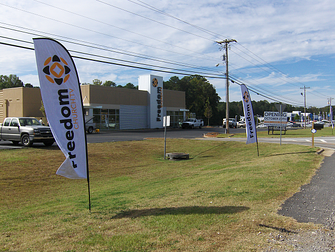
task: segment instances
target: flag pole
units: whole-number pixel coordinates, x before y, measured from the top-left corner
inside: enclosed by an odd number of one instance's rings
[[[88,154],[87,143],[87,139],[86,124],[84,108],[82,96],[81,91],[80,93],[80,97],[82,102],[81,103],[82,107],[83,119],[84,130],[85,136],[86,155],[86,159],[87,177],[88,193],[89,209],[89,213],[91,213],[91,195],[90,186],[89,171]],[[80,84],[78,80],[79,88],[80,91]]]
[[[84,119],[85,131],[85,136],[86,152],[86,156],[87,172],[87,176],[88,192],[89,208],[89,213],[91,213],[91,199],[90,184],[89,173],[88,156],[87,143],[87,139],[86,128],[85,121]],[[84,116],[83,118],[85,118]]]
[[[88,190],[89,205],[89,211],[91,214],[91,199],[90,188],[89,175],[87,175]]]
[[[259,150],[258,139],[257,132],[257,128],[255,128],[256,138],[257,150],[258,158],[259,156]]]

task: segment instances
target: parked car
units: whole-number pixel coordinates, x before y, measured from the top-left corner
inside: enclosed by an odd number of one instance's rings
[[[300,124],[297,123],[293,121],[291,121],[287,123],[287,126],[290,127],[300,127]]]

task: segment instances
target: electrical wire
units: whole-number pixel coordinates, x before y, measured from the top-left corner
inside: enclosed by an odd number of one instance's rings
[[[95,62],[114,65],[124,67],[138,69],[152,71],[165,73],[181,75],[187,76],[190,75],[188,72],[176,71],[172,71],[160,69],[151,68],[142,66],[138,66],[113,62],[102,60],[90,58],[74,55],[71,56],[74,58],[79,59],[87,61]],[[261,91],[247,85],[249,90],[265,98],[276,102],[280,102],[288,104],[292,104],[292,103],[275,98],[265,94]],[[23,49],[34,50],[34,48],[18,45],[8,43],[0,42],[1,45],[3,45],[15,47]],[[244,83],[237,79],[233,77],[229,77],[230,81],[235,84],[239,85],[244,84]],[[221,76],[202,75],[203,77],[213,79],[225,79],[225,77]],[[21,41],[23,40],[18,40],[18,41],[27,43],[31,43],[33,42]],[[81,52],[73,51],[75,52],[73,53],[83,53]],[[73,52],[70,49],[69,52]],[[97,55],[91,55],[94,56],[99,56]]]
[[[87,31],[98,34],[108,37],[113,38],[120,40],[125,41],[129,43],[135,43],[152,49],[152,48],[170,53],[178,54],[184,56],[198,58],[200,57],[194,55],[195,54],[184,54],[175,52],[161,48],[150,45],[151,46],[143,44],[137,41],[133,41],[115,36],[105,33],[86,28],[78,25],[76,25],[59,20],[39,14],[25,10],[15,7],[2,3],[0,3],[0,5],[1,5],[17,10],[33,15],[46,19],[51,20],[55,22],[61,23],[70,26]],[[204,57],[202,57],[200,58],[204,59]],[[96,0],[98,1],[100,0]]]
[[[106,5],[123,11],[131,14],[151,21],[162,25],[168,27],[175,29],[194,36],[197,37],[213,42],[213,40],[209,39],[209,38],[198,35],[182,29],[172,26],[167,24],[145,16],[139,14],[134,12],[129,11],[120,7],[114,5],[110,3],[105,2],[101,0],[95,0],[98,2],[102,3]]]
[[[89,54],[82,52],[77,51],[76,53],[85,54],[88,56],[109,59],[107,60],[112,60],[121,61],[133,64],[137,64],[140,69],[148,70],[153,71],[158,71],[160,70],[155,68],[161,68],[162,72],[184,75],[190,75],[189,73],[193,73],[196,71],[171,68],[136,62],[123,60],[99,55]],[[167,16],[174,18],[182,22],[200,30],[212,36],[220,36],[220,35],[203,28],[191,24],[191,23],[184,21],[147,4],[142,1],[138,0],[141,4],[136,3],[132,0],[127,0],[129,1],[142,6],[146,6],[150,9],[160,13]],[[208,40],[212,41],[211,39],[171,26],[165,24],[130,11],[121,8],[110,4],[100,0],[95,0],[99,2],[141,17],[170,27],[189,34]],[[272,69],[284,75],[286,75],[278,69],[274,67],[270,64],[263,60],[245,47],[239,43],[237,44],[241,46],[255,56],[251,56],[246,53],[245,54],[254,59],[256,57],[258,58],[256,61],[260,63],[260,65],[256,65],[255,63],[250,61],[243,56],[242,57],[249,62],[257,67],[260,67],[263,71],[267,70],[262,68],[264,64],[258,60],[259,59],[261,60]],[[102,33],[92,30],[64,22],[39,15],[35,13],[29,12],[25,10],[20,10],[25,12],[55,21],[63,23],[78,28],[83,29],[100,34],[107,36],[115,37],[108,34]],[[95,60],[88,58],[84,57],[76,56],[78,58],[87,60],[91,60],[102,63],[113,64],[123,66],[136,68],[135,66],[124,64],[119,64],[102,60]],[[83,17],[88,18],[95,21],[100,22],[100,21],[72,12],[71,13]],[[210,75],[203,76],[209,78],[226,78],[221,76],[219,77],[214,77]],[[27,49],[32,49],[23,46],[15,45],[10,45],[17,47]],[[19,10],[18,8],[12,7],[5,4],[0,3],[5,6]],[[44,4],[41,1],[35,0],[34,1]],[[4,45],[9,45],[9,43],[4,43],[0,43]],[[54,6],[52,7],[67,11],[65,10]],[[243,53],[243,50],[237,49],[238,50]],[[286,78],[285,80],[286,82],[290,83]],[[157,48],[156,49],[163,50],[165,49]],[[236,54],[241,57],[238,53],[234,52]],[[18,40],[16,42],[24,42]],[[126,31],[131,32],[131,31],[123,29]],[[145,37],[152,39],[154,39],[146,36]],[[188,74],[183,71],[188,71]],[[143,36],[137,33],[133,33],[139,35]],[[183,55],[190,56],[190,55],[183,54]],[[324,97],[320,92],[319,94]],[[130,42],[132,41],[126,40],[124,40]],[[137,55],[132,57],[138,57]],[[293,81],[291,84],[295,84]],[[121,29],[123,28],[115,27]],[[159,42],[166,43],[161,41]],[[141,44],[145,46],[147,45]],[[176,47],[178,46],[172,45]]]
[[[82,15],[75,12],[70,11],[66,9],[61,8],[38,0],[32,0],[39,3],[68,13],[93,21],[112,27],[140,36],[158,42],[171,46],[185,50],[186,50],[199,55],[203,57],[204,56],[195,51],[193,51],[188,48],[186,48],[173,44],[160,40],[156,38],[150,37],[137,32],[131,31],[127,29],[119,27],[115,25],[109,23],[103,22],[99,20]],[[148,47],[148,45],[141,44],[143,45]],[[135,43],[133,40],[132,43]],[[171,51],[166,51],[169,52],[173,52]]]
[[[221,35],[204,28],[194,25],[190,23],[172,15],[156,8],[151,5],[148,4],[143,1],[139,0],[136,2],[133,0],[128,0],[128,1],[143,7],[154,11],[161,14],[179,21],[206,33],[213,36],[220,37],[221,37]],[[264,64],[274,71],[279,73],[282,75],[286,76],[286,74],[282,72],[282,71],[258,56],[251,51],[240,43],[237,44],[249,52],[252,56],[249,55],[245,53],[247,55],[251,58],[255,60],[259,63],[258,65],[253,62],[249,60],[245,57],[233,51],[234,53],[250,63],[255,66],[262,69],[262,70],[271,73],[269,74],[273,73],[267,70],[267,69],[263,67]],[[304,84],[298,81],[291,81],[289,77],[285,78],[285,80],[281,77],[278,78],[283,80],[287,83],[300,87],[300,86]],[[314,91],[313,94],[322,98],[327,97],[329,97],[317,91]],[[243,51],[237,47],[233,47],[238,50],[243,53]]]
[[[71,55],[73,59],[74,58],[89,61],[102,63],[131,68],[159,72],[166,73],[175,74],[187,76],[188,75],[192,75],[191,71],[184,70],[180,69],[173,69],[169,70],[169,68],[155,66],[163,69],[158,69],[151,65],[153,67],[145,67],[146,64],[141,64],[134,62],[130,62],[132,63],[139,64],[139,66],[127,64],[123,64],[104,60],[101,60],[90,58],[75,55]],[[0,44],[19,48],[23,49],[34,50],[34,48],[27,47],[3,42],[0,42]],[[70,50],[67,51],[76,53],[80,54],[83,54],[91,56],[111,59],[111,58],[103,56],[85,53],[83,52],[82,52]],[[225,78],[225,77],[217,75],[218,76],[212,75],[202,75],[203,77],[208,78],[221,79]],[[193,74],[200,74],[197,72],[193,72]],[[32,43],[30,42],[24,41],[27,43]],[[130,63],[129,60],[128,63]]]
[[[197,66],[179,62],[174,61],[170,61],[146,55],[136,53],[120,49],[118,49],[97,44],[85,41],[77,40],[66,37],[45,32],[41,32],[28,28],[20,26],[13,25],[1,22],[0,23],[0,24],[4,24],[8,26],[12,26],[20,29],[22,30],[0,26],[0,28],[9,30],[34,36],[45,37],[45,34],[58,39],[60,41],[91,48],[106,51],[124,55],[134,57],[141,58],[147,60],[155,61],[163,63],[182,66],[202,70],[209,70],[208,68]],[[24,30],[33,31],[33,32],[22,31]],[[78,41],[79,42],[74,42],[74,41]]]

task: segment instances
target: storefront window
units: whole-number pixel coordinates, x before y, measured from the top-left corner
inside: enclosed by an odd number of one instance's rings
[[[93,120],[95,124],[96,122],[96,127],[100,129],[119,129],[119,110],[117,109],[93,109],[93,114],[94,118]]]
[[[181,127],[181,125],[183,121],[183,112],[181,111],[167,111],[167,115],[170,116],[170,127],[176,128]]]

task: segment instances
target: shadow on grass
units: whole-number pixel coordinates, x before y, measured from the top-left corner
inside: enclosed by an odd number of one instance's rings
[[[173,215],[180,215],[203,214],[233,214],[249,210],[249,207],[239,206],[234,206],[214,207],[216,206],[211,207],[193,206],[187,207],[182,207],[160,208],[155,208],[136,210],[132,210],[124,211],[112,217],[112,219],[133,218],[137,218],[147,216]]]
[[[220,143],[217,145],[207,149],[203,151],[198,153],[199,154],[194,155],[194,157],[192,159],[196,158],[209,151],[214,150],[219,148],[223,148],[221,147],[227,143],[225,142],[221,142],[223,143]],[[207,157],[212,157],[210,156],[202,156],[202,158]]]
[[[289,233],[298,234],[298,232],[288,230],[284,228],[280,228],[276,227],[263,224],[259,224],[260,227],[263,227],[272,229],[282,232]]]
[[[309,151],[294,152],[284,153],[277,153],[269,155],[266,155],[270,157],[271,156],[281,156],[285,155],[300,154],[315,153],[315,151],[311,150]]]

